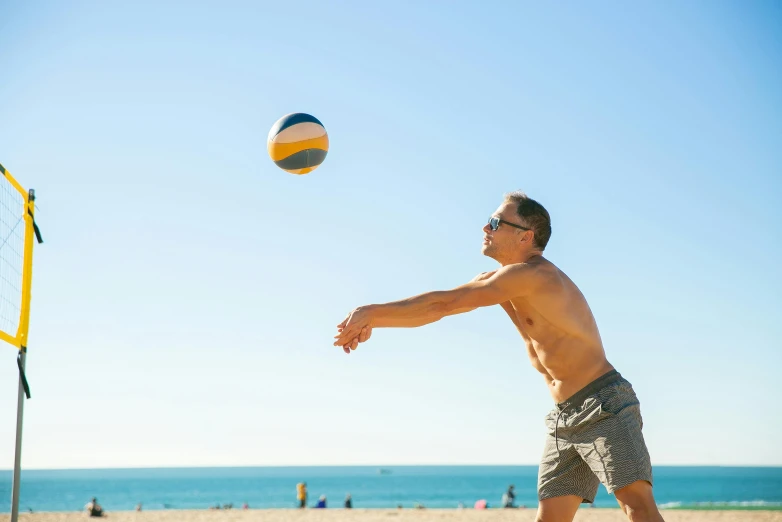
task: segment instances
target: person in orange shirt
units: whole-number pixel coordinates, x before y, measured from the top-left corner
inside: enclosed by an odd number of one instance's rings
[[[301,510],[306,507],[307,495],[307,490],[305,481],[297,484],[296,489],[297,487],[297,496],[298,506]]]

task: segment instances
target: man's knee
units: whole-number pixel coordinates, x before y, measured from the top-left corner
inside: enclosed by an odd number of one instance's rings
[[[568,522],[572,521],[579,506],[582,500],[581,496],[571,495],[568,495],[541,500],[539,504],[536,518],[536,522]]]
[[[625,509],[626,514],[631,522],[658,522],[660,519],[660,514],[655,505],[642,504],[637,506],[627,505]]]
[[[621,507],[628,517],[633,522],[645,522],[650,521],[657,522],[663,520],[658,510],[653,496],[651,483],[645,481],[636,481],[636,482],[617,490],[614,493]]]

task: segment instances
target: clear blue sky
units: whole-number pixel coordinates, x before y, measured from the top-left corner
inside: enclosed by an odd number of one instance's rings
[[[204,465],[538,463],[545,432],[543,417],[553,405],[542,380],[529,365],[521,340],[500,308],[480,310],[416,330],[382,330],[350,357],[330,345],[335,325],[355,306],[456,286],[496,265],[480,254],[483,225],[508,190],[523,189],[550,209],[554,228],[547,255],[580,286],[596,315],[609,359],[634,385],[642,402],[646,438],[655,464],[781,464],[782,281],[778,264],[782,254],[782,7],[776,2],[523,3],[389,2],[222,2],[209,4],[10,2],[0,4],[0,162],[38,195],[38,218],[46,243],[36,249],[28,373],[34,398],[27,402],[23,464],[28,468]],[[314,113],[328,129],[332,147],[323,166],[299,178],[277,169],[265,152],[270,125],[290,111]],[[15,351],[6,346],[0,370],[0,468],[12,468],[16,392]]]

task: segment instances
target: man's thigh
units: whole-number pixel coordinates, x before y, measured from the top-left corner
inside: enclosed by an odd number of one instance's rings
[[[652,471],[650,457],[642,433],[643,422],[640,411],[640,404],[629,386],[611,395],[600,407],[587,426],[583,426],[573,441],[575,447],[580,456],[610,493],[638,481],[652,482]]]
[[[538,485],[538,497],[540,501],[570,495],[579,497],[584,502],[593,502],[599,485],[599,481],[590,468],[582,459],[577,450],[572,444],[560,439],[558,449],[557,443],[552,435],[547,435],[543,455],[539,466]]]

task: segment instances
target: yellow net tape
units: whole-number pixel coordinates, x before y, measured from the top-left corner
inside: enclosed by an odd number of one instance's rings
[[[29,320],[33,241],[35,236],[40,243],[40,236],[34,223],[34,196],[23,188],[1,164],[0,166],[0,222],[0,339],[20,349],[26,349]]]

